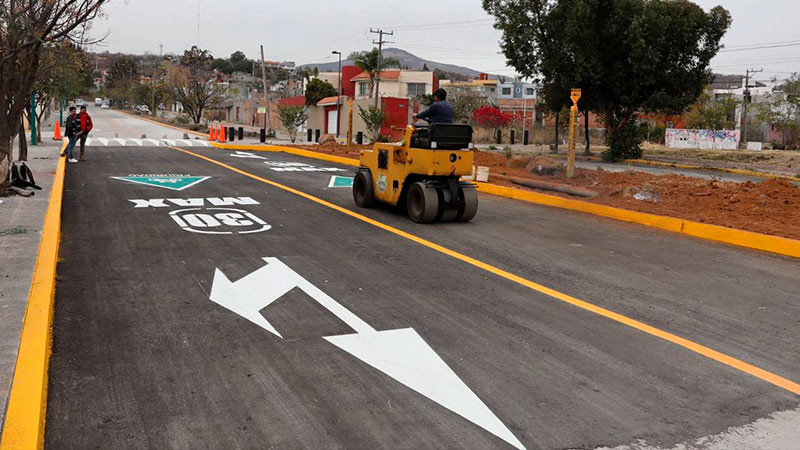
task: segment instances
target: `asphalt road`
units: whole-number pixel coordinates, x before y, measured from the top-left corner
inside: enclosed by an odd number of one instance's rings
[[[799,381],[800,275],[797,261],[595,217],[483,195],[477,217],[468,224],[416,225],[392,208],[357,209],[347,187],[330,187],[332,176],[351,176],[353,169],[279,153],[237,152],[195,147],[188,149],[104,146],[91,148],[88,160],[67,168],[45,445],[50,448],[568,448],[590,448],[638,443],[663,446],[718,433],[797,406],[798,396],[744,372],[554,297],[563,293],[664,330],[792,380]],[[503,270],[556,291],[551,296],[499,275]],[[481,261],[483,268],[454,257],[455,251]],[[366,216],[366,221],[346,213],[352,210]]]

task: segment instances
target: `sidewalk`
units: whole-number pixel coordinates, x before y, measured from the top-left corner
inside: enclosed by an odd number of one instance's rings
[[[38,146],[28,146],[28,159],[26,163],[33,173],[36,183],[43,188],[31,197],[12,196],[0,198],[3,202],[0,206],[0,256],[3,260],[0,270],[0,402],[4,418],[18,349],[21,330],[30,291],[33,272],[36,262],[45,212],[49,204],[50,194],[58,159],[61,142],[48,139],[52,134],[43,133],[45,139]],[[15,142],[13,155],[17,155],[17,147]]]

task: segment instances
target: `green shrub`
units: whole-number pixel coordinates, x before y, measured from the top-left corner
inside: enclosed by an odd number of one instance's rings
[[[640,146],[642,140],[638,126],[632,122],[618,129],[615,133],[609,135],[607,139],[607,144],[609,149],[602,153],[603,159],[607,161],[620,161],[626,159],[636,159],[640,158],[642,154],[642,150]]]
[[[504,156],[508,159],[511,159],[513,155],[512,149],[509,147],[504,147],[502,151],[503,151]]]

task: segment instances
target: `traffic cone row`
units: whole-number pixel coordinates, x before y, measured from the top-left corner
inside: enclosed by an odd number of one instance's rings
[[[226,143],[226,127],[220,123],[216,127],[213,123],[209,125],[209,134],[208,141],[216,141],[222,143]]]

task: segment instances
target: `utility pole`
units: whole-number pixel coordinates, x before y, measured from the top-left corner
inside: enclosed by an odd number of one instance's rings
[[[268,136],[271,129],[272,131],[271,122],[271,115],[269,112],[269,102],[267,86],[265,64],[264,49],[262,44],[261,46],[261,56],[262,78],[264,92],[265,108],[265,123],[266,133]]]
[[[383,40],[383,35],[388,35],[393,36],[393,32],[387,32],[380,29],[374,30],[370,27],[370,33],[377,34],[380,36],[377,42],[373,40],[373,44],[378,44],[378,55],[376,71],[376,82],[375,103],[375,107],[378,108],[380,107],[380,93],[379,89],[380,81],[382,58],[382,45],[389,42]]]
[[[339,51],[332,51],[332,54],[337,54],[339,59],[338,60],[338,79],[337,102],[337,113],[336,111],[337,119],[336,134],[338,138],[340,134],[340,105],[342,92],[341,83],[341,61],[342,53]]]
[[[160,57],[154,66],[153,77],[151,81],[152,93],[151,103],[153,108],[151,113],[154,117],[156,114],[157,106],[155,103],[155,93],[156,89],[155,84],[157,75],[157,71],[160,64],[163,59],[163,44],[160,44]]]
[[[742,130],[742,142],[746,144],[747,142],[747,106],[751,99],[750,90],[750,79],[751,75],[756,73],[763,72],[763,68],[757,70],[751,69],[747,69],[746,74],[746,78],[745,82],[743,99]]]

